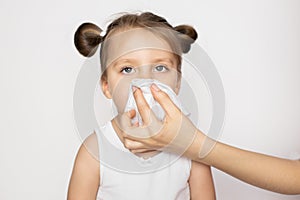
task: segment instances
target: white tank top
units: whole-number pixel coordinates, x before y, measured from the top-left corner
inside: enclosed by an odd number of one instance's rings
[[[146,160],[133,154],[125,148],[114,130],[110,121],[103,126],[95,130],[98,139],[100,160],[100,184],[97,196],[97,200],[190,200],[190,191],[188,181],[190,175],[191,165],[191,160],[171,154],[162,152]],[[161,164],[166,161],[167,162],[172,161],[172,164],[164,165]]]

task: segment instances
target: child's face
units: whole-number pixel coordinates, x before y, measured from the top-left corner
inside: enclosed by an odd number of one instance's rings
[[[128,97],[129,88],[132,79],[140,78],[145,79],[155,79],[169,86],[178,95],[180,84],[180,76],[178,76],[177,67],[178,64],[175,56],[168,47],[164,43],[162,48],[141,48],[138,50],[128,51],[127,45],[132,45],[132,40],[141,42],[141,40],[145,40],[150,41],[148,39],[157,40],[157,38],[149,36],[145,37],[143,33],[140,37],[135,36],[131,38],[126,37],[122,42],[118,42],[118,49],[126,48],[126,52],[116,59],[111,62],[106,69],[106,78],[101,81],[102,88],[104,95],[108,98],[112,98],[117,108],[119,113],[123,112],[125,108]],[[115,51],[110,51],[110,53],[115,54]],[[116,57],[116,55],[108,55],[112,56]],[[169,51],[166,51],[167,47]]]

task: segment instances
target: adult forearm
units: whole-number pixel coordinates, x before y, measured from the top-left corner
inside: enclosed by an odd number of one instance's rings
[[[217,141],[209,153],[203,158],[199,157],[199,153],[204,138],[199,134],[193,144],[188,151],[186,155],[196,161],[210,165],[232,176],[250,184],[261,188],[280,193],[289,194],[300,194],[300,161],[291,160],[279,158],[258,153],[244,150],[224,144]],[[198,153],[194,150],[198,147]]]

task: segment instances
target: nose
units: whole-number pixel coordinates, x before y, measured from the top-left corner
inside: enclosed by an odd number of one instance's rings
[[[151,71],[151,66],[149,65],[143,65],[145,66],[140,66],[139,69],[139,73],[138,77],[139,76],[138,78],[145,79],[151,79],[153,78],[152,69]]]

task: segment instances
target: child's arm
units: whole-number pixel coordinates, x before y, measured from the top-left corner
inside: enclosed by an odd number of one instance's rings
[[[191,172],[189,180],[191,197],[191,200],[195,200],[199,199],[204,200],[214,200],[216,199],[214,185],[210,166],[205,165],[197,162],[192,161],[192,165]]]
[[[99,185],[100,181],[100,164],[98,160],[94,158],[88,150],[87,150],[85,145],[88,144],[97,142],[97,135],[93,134],[87,138],[85,142],[81,146],[77,154],[70,181],[69,186],[67,200],[95,200],[96,198]]]

